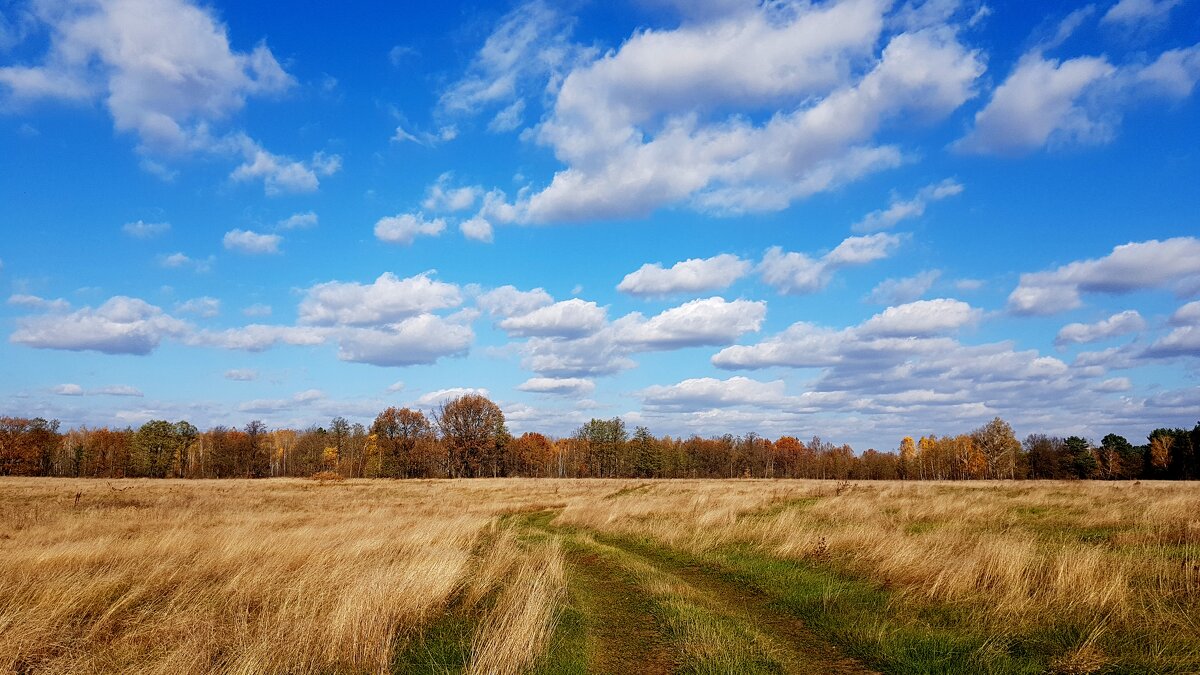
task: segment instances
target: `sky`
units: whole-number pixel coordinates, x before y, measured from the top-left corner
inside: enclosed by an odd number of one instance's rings
[[[906,435],[962,433],[1000,416],[1024,434],[1125,435],[1136,442],[1157,426],[1192,426],[1200,417],[1200,5],[1192,0],[1124,0],[1093,3],[842,0],[615,0],[611,2],[312,3],[288,13],[272,3],[174,0],[0,0],[0,414],[60,419],[65,427],[186,419],[197,425],[304,427],[341,415],[367,424],[386,406],[433,407],[452,396],[478,390],[501,405],[512,431],[566,435],[587,419],[619,416],[656,434],[786,434],[888,450]]]

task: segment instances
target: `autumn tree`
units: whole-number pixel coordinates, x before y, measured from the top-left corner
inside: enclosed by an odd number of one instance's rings
[[[443,402],[434,412],[434,419],[441,433],[446,453],[448,474],[457,477],[479,477],[483,475],[505,476],[504,450],[509,438],[503,413],[497,405],[486,397],[476,394],[467,394]]]
[[[971,432],[975,450],[982,456],[985,465],[983,474],[988,478],[1015,478],[1018,456],[1022,447],[1010,425],[999,417],[995,417],[992,421]]]
[[[43,475],[48,472],[52,451],[62,441],[58,431],[59,424],[57,420],[49,421],[42,418],[29,419],[12,417],[0,417],[0,475]]]
[[[429,447],[433,441],[433,427],[423,413],[406,408],[389,407],[377,416],[371,428],[371,434],[374,438],[379,456],[379,475],[384,477],[405,478],[428,474],[428,468],[422,460],[427,456]]]

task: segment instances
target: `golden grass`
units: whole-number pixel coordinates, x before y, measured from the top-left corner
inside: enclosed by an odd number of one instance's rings
[[[302,480],[226,481],[4,479],[0,481],[0,670],[66,673],[123,672],[387,672],[397,650],[452,608],[466,608],[477,616],[468,671],[522,673],[545,652],[565,595],[564,555],[558,540],[524,540],[505,525],[504,514],[561,508],[554,524],[638,537],[696,553],[739,544],[772,556],[817,562],[885,584],[903,601],[956,607],[998,631],[1069,620],[1090,627],[1077,643],[1064,646],[1063,672],[1104,662],[1100,637],[1132,627],[1167,638],[1200,634],[1200,492],[1194,485],[1161,483],[862,483],[847,488],[816,481],[638,481],[595,480],[359,481],[324,483]]]

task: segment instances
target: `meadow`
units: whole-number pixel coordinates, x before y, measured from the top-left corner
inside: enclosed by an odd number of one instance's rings
[[[730,673],[1017,673],[1200,672],[1200,492],[1189,482],[846,482],[791,480],[606,480],[498,479],[456,480],[134,480],[7,478],[0,480],[0,671],[25,673],[446,673]]]

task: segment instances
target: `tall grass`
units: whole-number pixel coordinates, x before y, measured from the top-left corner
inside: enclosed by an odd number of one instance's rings
[[[468,614],[470,653],[464,665],[472,672],[525,672],[546,653],[566,598],[563,547],[554,536],[531,539],[513,531],[508,514],[553,509],[553,523],[697,554],[737,549],[868,580],[901,604],[954,614],[1000,640],[1042,640],[1063,657],[1063,671],[1088,663],[1136,663],[1150,671],[1200,661],[1200,490],[1183,483],[865,483],[841,486],[815,481],[630,481],[600,480],[354,481],[322,484],[304,480],[218,481],[3,479],[0,483],[0,670],[66,673],[121,672],[384,672],[398,654],[451,612]],[[673,588],[671,597],[688,598],[685,588]]]

